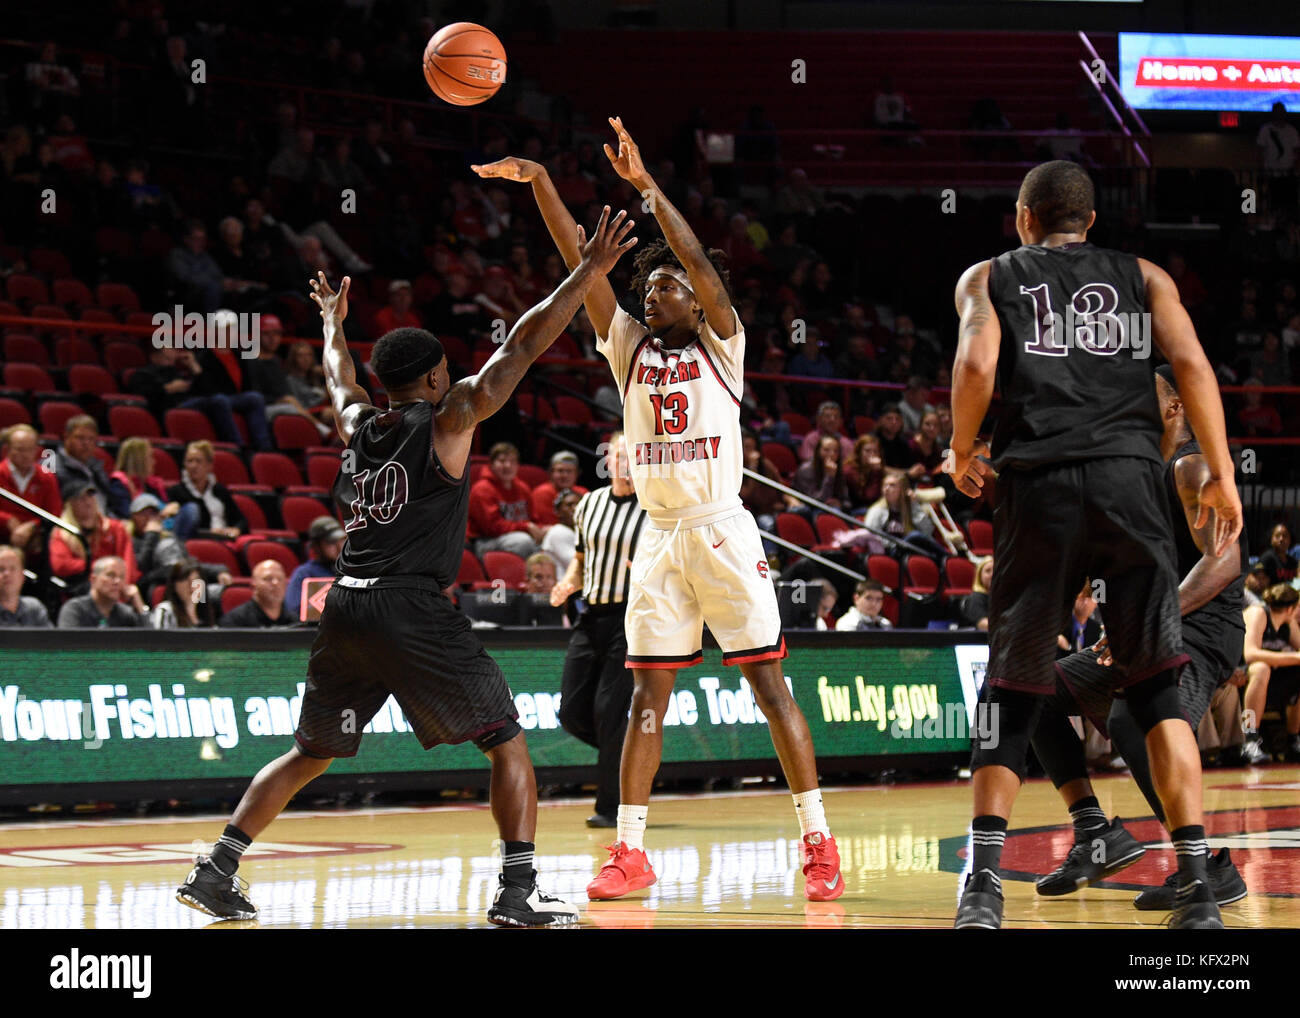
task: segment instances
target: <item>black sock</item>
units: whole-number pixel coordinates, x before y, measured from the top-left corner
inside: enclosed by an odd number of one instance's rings
[[[1008,823],[1006,819],[993,815],[984,815],[974,818],[971,825],[973,853],[972,858],[972,872],[977,873],[983,869],[989,869],[996,874],[999,870],[1001,854],[1005,839]]]
[[[1207,880],[1206,865],[1208,854],[1205,831],[1203,825],[1187,825],[1170,832],[1175,849],[1180,878],[1179,885],[1185,885],[1196,879]]]
[[[1105,814],[1100,808],[1096,795],[1082,798],[1068,808],[1072,818],[1076,843],[1089,841],[1094,833],[1108,826],[1108,821]]]
[[[233,875],[238,868],[242,855],[251,844],[252,838],[232,824],[228,824],[213,850],[211,857],[212,862],[223,874]]]
[[[502,860],[504,881],[508,884],[520,887],[530,887],[534,879],[534,857],[535,845],[531,842],[520,842],[506,841],[504,845]]]

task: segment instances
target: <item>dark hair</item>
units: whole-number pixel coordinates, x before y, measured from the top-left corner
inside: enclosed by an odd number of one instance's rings
[[[869,591],[875,591],[884,594],[885,590],[884,586],[879,581],[872,579],[857,582],[854,592],[854,596],[859,597]]]
[[[1082,232],[1088,227],[1089,219],[1095,208],[1094,187],[1088,172],[1076,163],[1065,160],[1053,160],[1034,167],[1024,178],[1019,193],[1020,202],[1031,210],[1047,232]]]
[[[675,268],[685,272],[686,270],[673,252],[666,240],[660,238],[649,243],[634,259],[635,273],[630,284],[630,291],[639,300],[644,294],[650,276],[654,270],[665,266]],[[728,295],[731,293],[729,273],[725,267],[727,255],[719,249],[707,249],[706,255],[718,274]]]
[[[1171,364],[1162,364],[1155,369],[1155,374],[1164,380],[1173,391],[1175,395],[1178,395],[1178,389]]]
[[[387,332],[375,343],[371,358],[371,367],[381,383],[388,390],[409,385],[442,362],[445,355],[440,341],[431,333],[423,329],[404,327]]]
[[[189,618],[186,599],[179,596],[176,591],[177,582],[188,577],[193,573],[198,572],[202,583],[202,574],[200,565],[195,559],[183,558],[173,563],[169,568],[167,574],[165,600],[171,604],[177,627],[189,628],[191,624]],[[206,582],[205,585],[205,598],[196,604],[196,613],[200,625],[211,625],[215,623],[215,616],[211,605],[206,598]]]

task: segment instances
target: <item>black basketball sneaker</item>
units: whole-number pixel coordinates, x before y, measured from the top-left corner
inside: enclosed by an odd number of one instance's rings
[[[1067,895],[1113,875],[1141,859],[1146,850],[1127,831],[1117,816],[1104,828],[1088,839],[1072,846],[1064,862],[1052,873],[1039,879],[1036,884],[1037,893],[1046,896]]]
[[[487,914],[488,920],[497,926],[525,927],[574,926],[578,924],[579,912],[577,907],[561,899],[545,894],[538,889],[534,870],[531,885],[525,888],[505,883],[504,875],[499,875],[499,884],[493,904]]]
[[[1165,922],[1170,929],[1224,929],[1218,906],[1210,886],[1204,881],[1198,879],[1178,887],[1175,893],[1175,909]]]
[[[176,892],[176,899],[187,906],[219,919],[245,920],[255,918],[259,909],[247,898],[248,884],[235,874],[228,875],[221,872],[208,856],[198,856],[194,867],[184,883]]]
[[[993,871],[986,868],[968,876],[953,929],[1001,929],[1004,899],[1000,877]]]
[[[1247,896],[1248,891],[1244,880],[1232,861],[1228,849],[1224,848],[1211,855],[1207,861],[1207,876],[1217,904],[1221,906],[1233,903]],[[1134,899],[1134,908],[1146,911],[1166,911],[1174,908],[1179,874],[1176,870],[1168,875],[1163,885],[1144,890]]]

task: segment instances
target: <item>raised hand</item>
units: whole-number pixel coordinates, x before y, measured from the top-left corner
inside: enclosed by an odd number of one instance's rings
[[[646,172],[637,146],[623,125],[620,117],[610,117],[609,122],[617,133],[619,146],[616,154],[609,144],[604,144],[604,151],[619,176],[628,181],[635,183],[646,178]]]
[[[627,217],[626,211],[621,211],[610,221],[610,206],[605,206],[593,235],[589,241],[582,226],[577,226],[578,240],[583,262],[592,265],[603,275],[607,274],[624,254],[637,244],[637,238],[629,235],[635,223]]]
[[[496,178],[520,182],[530,182],[545,170],[540,163],[512,156],[508,156],[492,163],[483,165],[475,164],[469,168],[484,179]]]
[[[337,294],[329,285],[323,271],[317,273],[317,278],[309,281],[313,291],[311,298],[320,306],[322,319],[341,322],[347,315],[347,296],[350,285],[350,276],[344,276]]]

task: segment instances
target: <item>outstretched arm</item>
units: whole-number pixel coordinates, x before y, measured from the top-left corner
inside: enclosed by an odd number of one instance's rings
[[[323,323],[324,350],[322,358],[328,394],[335,416],[337,430],[344,442],[349,441],[359,419],[366,410],[372,409],[368,394],[356,381],[355,366],[345,342],[342,325],[347,313],[347,296],[350,285],[350,277],[344,275],[337,293],[330,287],[323,272],[318,272],[317,278],[310,281],[313,291],[311,298],[320,306]]]
[[[514,157],[507,157],[490,164],[472,165],[471,169],[481,177],[503,179],[531,183],[534,196],[552,239],[570,272],[580,264],[581,256],[576,223],[561,199],[544,165],[539,163]],[[617,303],[613,288],[603,275],[592,282],[583,303],[598,336],[608,336]]]
[[[1238,543],[1232,542],[1216,555],[1212,551],[1217,516],[1212,508],[1201,526],[1196,525],[1201,487],[1210,479],[1210,470],[1203,455],[1194,454],[1179,459],[1175,466],[1175,483],[1191,535],[1202,556],[1182,580],[1179,587],[1180,615],[1186,615],[1203,606],[1239,577],[1241,572],[1241,558]]]
[[[735,335],[736,323],[730,300],[721,279],[700,242],[682,216],[656,184],[643,165],[638,148],[618,117],[608,120],[618,134],[619,146],[617,154],[607,143],[604,147],[605,153],[620,176],[634,186],[643,197],[647,199],[670,247],[687,272],[696,298],[703,310],[710,327],[719,338],[728,339]]]
[[[967,268],[957,284],[955,302],[960,318],[958,347],[952,373],[952,396],[953,436],[942,469],[953,476],[958,489],[972,498],[979,496],[986,477],[992,474],[991,467],[978,456],[985,451],[982,443],[977,444],[979,428],[988,410],[994,388],[1001,341],[1000,324],[992,306],[988,291],[990,263],[986,261]]]

